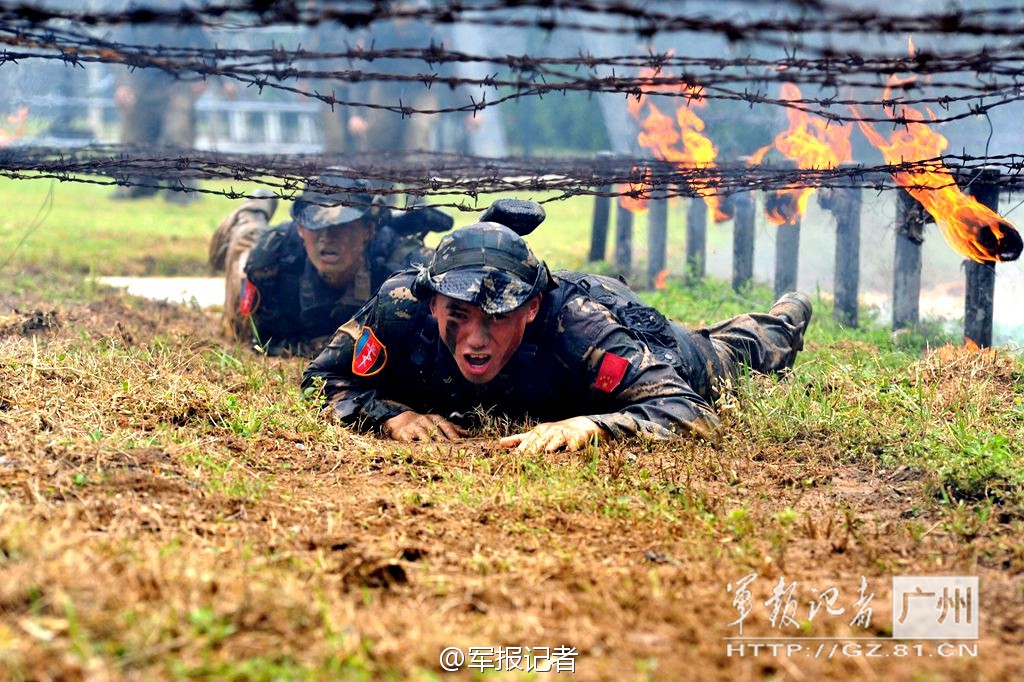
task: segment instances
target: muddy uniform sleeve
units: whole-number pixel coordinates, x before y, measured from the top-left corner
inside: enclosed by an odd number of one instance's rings
[[[584,395],[583,406],[592,413],[585,415],[618,438],[637,436],[660,439],[671,439],[686,435],[712,439],[719,422],[710,405],[695,391],[666,359],[658,357],[629,330],[619,324],[604,306],[584,297],[569,299],[562,309],[559,318],[560,351],[567,362],[578,366],[576,393]]]
[[[402,358],[408,355],[410,343],[418,332],[414,325],[418,318],[420,302],[413,297],[408,286],[412,278],[398,275],[384,283],[379,291],[354,317],[339,328],[325,349],[310,364],[303,374],[302,387],[305,391],[322,379],[324,401],[342,423],[370,429],[378,427],[385,421],[412,408],[387,397],[389,389],[404,382]]]

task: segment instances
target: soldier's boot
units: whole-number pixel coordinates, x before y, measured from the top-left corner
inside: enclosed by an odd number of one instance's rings
[[[791,351],[786,359],[785,366],[790,368],[795,360],[796,354],[804,348],[803,337],[812,316],[813,306],[808,296],[799,292],[788,292],[778,299],[769,310],[768,314],[782,319],[793,328],[792,340],[790,345]]]
[[[232,212],[220,223],[211,239],[208,252],[208,260],[211,267],[216,273],[225,270],[227,257],[232,238],[236,232],[247,224],[260,223],[264,226],[268,225],[276,210],[277,204],[277,198],[272,191],[260,187],[254,193],[254,198],[248,200]]]

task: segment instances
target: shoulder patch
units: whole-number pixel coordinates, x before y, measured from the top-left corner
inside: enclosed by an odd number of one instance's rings
[[[352,372],[358,376],[371,376],[380,372],[387,363],[387,354],[386,347],[379,341],[370,327],[364,325],[360,334],[355,343],[352,364]]]
[[[260,293],[256,285],[251,282],[247,279],[243,277],[241,292],[239,302],[239,311],[241,315],[246,317],[251,315],[259,307],[260,299]]]
[[[625,375],[626,371],[629,366],[629,361],[625,358],[609,352],[606,352],[603,359],[596,379],[594,384],[594,388],[602,392],[611,393],[618,387]]]

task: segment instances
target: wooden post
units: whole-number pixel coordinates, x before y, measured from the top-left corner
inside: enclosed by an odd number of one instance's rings
[[[666,267],[667,253],[668,211],[668,200],[662,192],[656,192],[649,201],[648,224],[648,248],[647,281],[648,286],[653,288],[659,275]]]
[[[738,292],[750,286],[753,278],[755,231],[755,196],[753,192],[733,195],[732,199],[734,210],[733,254],[733,267],[732,286],[733,290]]]
[[[704,278],[706,271],[706,237],[707,207],[702,197],[692,197],[690,201],[687,212],[686,239],[686,280],[689,285],[698,282]]]
[[[795,224],[780,225],[776,229],[775,276],[774,287],[776,299],[786,292],[795,291],[797,287],[801,220],[799,216],[794,217]]]
[[[605,261],[607,246],[607,237],[612,199],[608,196],[595,195],[590,248],[588,258],[590,262]],[[610,152],[599,152],[596,156],[596,170],[599,177],[603,179],[606,175],[606,166],[613,156]],[[597,188],[600,192],[611,192],[611,185],[601,183]]]
[[[591,239],[588,260],[592,262],[603,261],[606,253],[611,201],[611,197],[595,195]],[[610,186],[601,186],[600,191],[610,191]]]
[[[919,321],[919,309],[921,266],[921,245],[924,239],[923,232],[927,214],[921,205],[907,192],[901,189],[897,203],[897,214],[893,293],[893,330],[916,326]]]
[[[994,291],[996,271],[994,262],[979,263],[968,259],[965,263],[966,290],[965,295],[964,340],[970,339],[980,347],[990,347],[992,343],[994,315]],[[999,195],[998,181],[999,171],[992,169],[983,169],[969,187],[970,194],[981,203],[994,211],[998,211]]]
[[[614,251],[614,264],[620,275],[627,276],[631,273],[632,247],[633,213],[622,206],[618,200],[616,215],[616,237]]]
[[[860,188],[853,187],[819,191],[819,204],[834,215],[836,222],[836,233],[834,288],[835,304],[832,317],[842,324],[854,328],[858,326],[858,305],[860,254],[860,239],[862,192]]]

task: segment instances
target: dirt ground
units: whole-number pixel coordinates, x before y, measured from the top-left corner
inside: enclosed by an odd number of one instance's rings
[[[812,435],[767,447],[730,433],[721,445],[620,443],[591,452],[530,458],[499,451],[485,435],[458,444],[404,446],[323,424],[295,392],[303,361],[257,359],[217,338],[214,315],[177,306],[140,302],[112,293],[97,300],[48,308],[33,300],[0,300],[0,669],[13,679],[156,679],[184,676],[239,679],[447,677],[438,660],[445,647],[477,648],[477,662],[494,666],[497,647],[571,647],[576,653],[560,659],[582,679],[1015,679],[1024,668],[1024,551],[1021,510],[997,507],[990,516],[943,508],[914,468],[851,461],[840,444]],[[894,575],[968,575],[980,578],[980,633],[976,656],[921,639],[894,650],[891,580]],[[725,639],[739,635],[732,585],[753,572],[751,610],[743,624],[743,637],[861,637],[835,652],[830,641],[805,639],[784,654]],[[772,589],[792,581],[796,626],[772,627]],[[868,627],[851,627],[861,586],[872,595]],[[821,609],[808,621],[809,603],[833,585],[840,592],[831,612]]]

